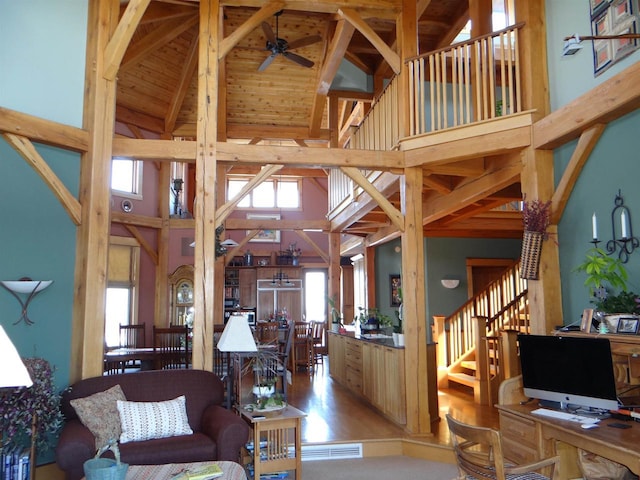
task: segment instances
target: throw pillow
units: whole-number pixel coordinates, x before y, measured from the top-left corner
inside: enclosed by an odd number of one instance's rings
[[[108,444],[111,439],[118,440],[121,433],[121,424],[117,407],[117,401],[126,399],[120,385],[116,385],[105,391],[96,393],[87,397],[70,400],[70,403],[75,410],[80,420],[91,432],[95,438],[96,450]]]
[[[189,425],[186,410],[186,403],[185,396],[183,395],[172,400],[161,402],[141,402],[117,401],[117,407],[120,414],[121,428],[120,443],[125,443],[133,441],[138,441],[182,435],[192,434],[193,432]]]

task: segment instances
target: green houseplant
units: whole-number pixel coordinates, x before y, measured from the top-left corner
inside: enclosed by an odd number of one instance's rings
[[[591,302],[594,306],[594,318],[602,322],[607,315],[628,314],[636,315],[640,314],[640,299],[636,294],[627,290],[628,273],[622,261],[618,258],[610,256],[602,249],[594,247],[587,252],[584,261],[573,271],[586,274],[584,285],[588,288],[591,298]]]

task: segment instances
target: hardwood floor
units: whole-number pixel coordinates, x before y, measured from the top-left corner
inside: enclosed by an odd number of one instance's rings
[[[324,443],[399,438],[415,438],[377,412],[374,408],[331,379],[327,357],[324,357],[324,364],[316,366],[316,371],[312,374],[302,371],[296,372],[288,392],[289,402],[309,415],[303,420],[302,439],[303,443]],[[419,437],[422,441],[449,445],[449,434],[444,421],[444,415],[450,411],[459,420],[472,424],[498,428],[498,412],[493,406],[481,406],[474,403],[471,394],[451,389],[439,392],[439,403],[440,419],[432,435]]]

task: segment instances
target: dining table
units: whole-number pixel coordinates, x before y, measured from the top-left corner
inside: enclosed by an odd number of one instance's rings
[[[108,363],[112,362],[116,363],[123,362],[127,362],[133,360],[140,361],[141,366],[141,370],[155,370],[156,358],[162,353],[156,350],[152,347],[119,347],[114,349],[109,350],[104,353],[104,360]],[[191,351],[186,352],[190,355]]]

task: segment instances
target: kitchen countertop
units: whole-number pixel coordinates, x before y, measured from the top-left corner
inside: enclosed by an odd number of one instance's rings
[[[404,349],[404,346],[395,345],[392,336],[389,336],[377,333],[370,334],[361,332],[361,329],[350,326],[345,326],[346,331],[336,332],[328,332],[337,335],[341,335],[357,339],[358,340],[365,341],[393,348]]]

